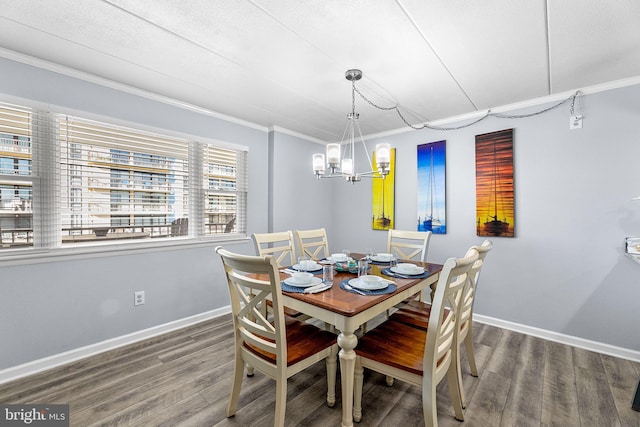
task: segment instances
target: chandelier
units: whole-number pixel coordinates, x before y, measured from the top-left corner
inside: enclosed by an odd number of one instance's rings
[[[390,172],[390,145],[386,143],[376,144],[376,168],[365,172],[357,173],[355,169],[355,150],[356,140],[362,143],[368,162],[368,166],[372,164],[363,136],[358,123],[359,114],[355,112],[355,81],[362,79],[362,72],[356,69],[352,69],[345,72],[345,78],[352,82],[352,110],[347,115],[347,124],[340,143],[331,143],[326,146],[326,164],[325,160],[325,154],[318,153],[313,155],[313,170],[317,178],[342,178],[351,183],[359,182],[363,176],[373,178],[384,178]]]

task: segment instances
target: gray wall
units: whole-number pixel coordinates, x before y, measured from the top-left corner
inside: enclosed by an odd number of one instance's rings
[[[0,370],[48,356],[85,346],[229,305],[228,291],[222,275],[220,262],[214,252],[215,242],[198,246],[165,248],[161,251],[133,252],[93,258],[78,257],[55,262],[35,263],[9,267],[0,263]],[[59,74],[0,58],[0,93],[62,108],[88,112],[131,122],[243,145],[249,147],[248,232],[267,231],[268,159],[268,132],[257,130]],[[226,243],[232,250],[253,254],[253,246],[246,240]],[[137,290],[146,290],[146,305],[133,307],[133,293]]]
[[[475,232],[475,135],[514,127],[514,154],[516,213],[516,238],[493,237],[494,247],[483,270],[475,308],[477,314],[633,350],[640,351],[640,334],[636,331],[640,321],[640,266],[624,255],[623,241],[626,236],[640,235],[640,201],[631,202],[631,198],[640,195],[639,167],[640,147],[637,126],[640,115],[640,85],[584,96],[584,129],[569,130],[569,104],[544,114],[526,119],[511,120],[491,118],[466,129],[448,132],[427,130],[415,131],[371,141],[370,146],[384,139],[397,149],[396,200],[396,229],[414,229],[416,225],[416,145],[447,139],[447,234],[432,236],[428,260],[440,263],[450,256],[462,256],[469,246],[483,241]],[[371,196],[370,183],[360,183],[355,187],[345,184],[334,192],[335,205],[343,214],[339,221],[334,217],[331,236],[334,245],[361,250],[370,246],[380,250],[386,246],[386,232],[371,230],[369,224]],[[362,122],[367,118],[366,105],[360,112]],[[512,113],[542,110],[542,106]]]
[[[273,174],[272,200],[273,206],[273,231],[279,231],[299,229],[314,229],[324,227],[331,230],[331,217],[334,206],[333,199],[333,187],[330,182],[318,182],[312,170],[312,154],[317,153],[322,153],[325,149],[324,145],[306,142],[287,134],[273,132],[273,162],[271,170]]]
[[[568,106],[533,118],[518,120],[489,119],[473,127],[454,132],[412,131],[386,138],[397,150],[396,201],[396,228],[412,229],[416,222],[416,145],[447,139],[447,234],[432,238],[429,261],[441,262],[451,256],[461,256],[468,247],[483,240],[475,235],[474,135],[511,127],[515,128],[516,238],[493,238],[495,246],[483,272],[475,311],[479,314],[635,350],[640,350],[636,325],[640,324],[640,267],[623,255],[622,242],[625,236],[640,235],[640,202],[629,201],[640,192],[634,168],[640,153],[636,124],[640,115],[640,87],[636,86],[585,96],[583,130],[568,130]],[[0,264],[0,370],[228,305],[228,295],[212,244],[199,246],[7,267]],[[0,58],[0,93],[195,135],[249,146],[249,233],[326,226],[332,250],[373,248],[383,249],[386,243],[386,232],[370,230],[371,185],[366,181],[353,185],[338,180],[316,181],[311,171],[311,155],[324,147],[287,134],[246,127],[37,68]],[[227,244],[232,250],[253,254],[253,246],[247,240]],[[146,290],[147,304],[133,308],[133,291]],[[369,107],[365,105],[359,112],[364,123]]]

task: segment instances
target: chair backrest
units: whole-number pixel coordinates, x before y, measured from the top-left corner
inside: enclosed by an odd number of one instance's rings
[[[430,318],[427,331],[424,358],[424,384],[423,392],[430,388],[431,381],[439,382],[446,372],[452,360],[452,348],[458,345],[458,323],[462,297],[470,270],[478,258],[478,251],[473,247],[463,258],[450,258],[446,261],[440,274],[431,308]]]
[[[467,253],[468,256],[474,249],[478,254],[478,260],[474,262],[468,274],[467,283],[464,291],[462,304],[460,314],[460,328],[462,336],[466,335],[468,325],[472,320],[472,310],[475,297],[477,282],[487,254],[492,248],[492,242],[487,239],[479,246],[472,246]]]
[[[260,256],[273,255],[276,259],[278,268],[280,268],[292,265],[296,263],[296,259],[294,253],[293,235],[291,231],[257,234],[255,233],[251,235],[254,242],[256,250],[256,254]]]
[[[430,231],[423,232],[389,229],[388,234],[387,252],[394,254],[399,259],[417,259],[422,262],[426,262],[429,243],[432,232]]]
[[[312,259],[317,260],[329,257],[330,254],[326,232],[324,228],[308,230],[295,230],[294,233],[298,250],[298,256],[306,256]]]
[[[282,295],[279,283],[280,278],[275,258],[271,255],[263,256],[251,256],[236,254],[217,246],[216,251],[220,256],[222,260],[230,294],[236,346],[236,350],[244,352],[264,369],[266,365],[271,365],[270,370],[287,368],[286,347],[286,330],[281,302]],[[276,356],[276,367],[256,356],[251,356],[261,352],[265,352]],[[267,303],[269,295],[273,309],[272,313],[273,319],[270,323],[260,307]],[[264,280],[258,279],[256,275],[265,276]],[[253,351],[246,349],[250,347]]]

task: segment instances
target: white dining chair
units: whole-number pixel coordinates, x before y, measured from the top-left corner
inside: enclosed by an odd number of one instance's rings
[[[426,263],[430,239],[432,234],[432,231],[414,231],[389,229],[388,233],[387,252],[395,255],[398,260],[408,260],[413,259]]]
[[[291,231],[282,231],[284,232],[264,233],[256,233],[252,234],[252,239],[254,243],[257,255],[262,256],[269,255],[273,255],[276,260],[278,268],[283,268],[291,266],[296,263],[293,234]],[[297,318],[299,320],[305,320],[311,317],[307,315],[289,308],[285,308],[285,314],[289,316]],[[270,302],[266,301],[263,309],[265,314]]]
[[[294,247],[294,241],[292,232],[288,230],[288,231],[268,233],[253,233],[252,238],[256,250],[256,254],[261,256],[268,255],[274,255],[276,259],[278,267],[281,268],[293,265],[296,261]]]
[[[446,375],[456,420],[464,420],[463,408],[458,389],[454,349],[457,345],[459,312],[469,270],[478,258],[478,252],[474,249],[463,258],[451,258],[446,261],[440,274],[431,310],[431,319],[426,330],[389,319],[367,333],[359,340],[355,349],[356,361],[354,384],[354,420],[358,421],[362,420],[362,404],[363,370],[367,368],[422,388],[423,417],[426,427],[437,426],[436,387]]]
[[[319,229],[305,230],[294,230],[294,234],[296,241],[298,252],[298,256],[306,256],[311,259],[318,260],[329,257],[330,253],[326,231],[323,227]]]
[[[234,416],[237,410],[245,365],[250,366],[276,381],[274,427],[284,426],[287,392],[287,379],[319,361],[326,360],[327,390],[327,404],[332,407],[335,403],[335,393],[338,350],[336,336],[311,324],[298,321],[284,315],[278,267],[274,256],[249,256],[232,253],[218,246],[216,250],[222,260],[229,290],[234,329],[235,353],[233,379],[230,397],[226,412],[228,417]],[[268,319],[258,307],[268,298],[272,299],[273,317]]]
[[[478,371],[473,348],[473,308],[477,286],[481,270],[487,255],[493,246],[491,241],[487,239],[479,246],[474,246],[466,253],[469,254],[474,250],[478,252],[478,259],[471,268],[468,275],[468,281],[464,291],[459,324],[458,346],[455,350],[455,356],[456,368],[462,405],[466,407],[466,402],[464,390],[462,383],[461,354],[460,348],[464,344],[471,375],[477,377]],[[401,307],[391,316],[393,320],[426,330],[430,320],[432,308],[431,304],[413,300]]]

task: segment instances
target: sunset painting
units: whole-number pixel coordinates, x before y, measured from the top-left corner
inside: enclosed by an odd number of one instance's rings
[[[446,140],[439,141],[420,145],[417,146],[417,169],[418,173],[417,194],[417,231],[430,231],[435,234],[446,234],[446,205],[445,178]]]
[[[372,229],[377,230],[386,230],[393,229],[395,224],[395,214],[394,210],[395,200],[395,159],[396,151],[394,147],[390,151],[390,172],[383,180],[377,173],[373,175],[372,184]],[[376,154],[374,151],[372,161],[372,168],[376,171]]]
[[[514,181],[513,158],[513,129],[499,131],[476,136],[476,224],[478,236],[491,236],[514,237]]]

